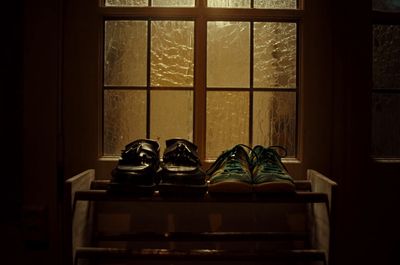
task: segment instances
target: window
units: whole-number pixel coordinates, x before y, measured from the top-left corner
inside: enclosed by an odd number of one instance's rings
[[[290,157],[296,157],[298,149],[298,106],[300,87],[299,39],[303,13],[295,0],[277,1],[246,0],[206,1],[182,0],[159,1],[137,0],[106,0],[101,10],[103,34],[102,38],[103,78],[102,88],[103,94],[103,156],[118,156],[124,145],[136,138],[151,138],[160,141],[162,148],[166,138],[181,137],[193,141],[198,145],[202,160],[212,161],[223,151],[238,143],[286,146]]]
[[[400,122],[398,114],[400,110],[400,47],[400,1],[384,1],[373,1],[373,24],[372,28],[373,44],[373,65],[372,112],[372,155],[376,158],[400,158]]]
[[[63,78],[63,107],[65,143],[66,174],[71,176],[88,168],[95,168],[97,178],[107,179],[125,145],[136,138],[157,138],[164,149],[168,137],[184,137],[197,144],[204,169],[223,151],[240,142],[245,144],[284,145],[290,153],[283,161],[294,179],[304,179],[308,168],[329,172],[332,135],[332,46],[329,0],[279,1],[250,0],[232,1],[171,1],[128,0],[123,1],[71,0],[66,3],[64,35]]]

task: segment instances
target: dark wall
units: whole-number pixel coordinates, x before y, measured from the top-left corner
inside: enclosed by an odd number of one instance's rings
[[[9,10],[8,16],[2,18],[2,51],[1,90],[1,138],[3,142],[2,147],[2,173],[3,190],[0,194],[6,198],[10,203],[5,204],[8,213],[7,217],[4,221],[14,222],[19,216],[19,210],[21,199],[21,192],[19,188],[21,183],[22,165],[22,104],[21,97],[22,99],[23,57],[23,23],[22,25],[23,16],[22,1],[10,1],[10,3],[5,3],[5,10]]]
[[[2,14],[1,18],[2,32],[1,109],[1,137],[2,141],[1,178],[1,188],[0,195],[2,216],[0,219],[3,251],[1,251],[0,264],[57,264],[58,254],[58,244],[61,240],[59,229],[57,190],[56,157],[58,113],[57,108],[58,103],[57,98],[59,78],[58,72],[59,66],[59,54],[61,37],[59,25],[61,1],[43,0],[44,1],[14,0],[2,3]]]
[[[23,108],[22,104],[23,86],[23,1],[16,0],[2,3],[2,13],[1,20],[2,30],[1,34],[2,36],[1,77],[0,81],[1,85],[0,138],[2,140],[1,149],[1,192],[0,190],[1,213],[0,223],[2,238],[2,246],[6,246],[5,264],[18,264],[19,256],[21,249],[20,231],[21,225],[22,188],[23,148],[22,143],[23,135],[22,124]]]

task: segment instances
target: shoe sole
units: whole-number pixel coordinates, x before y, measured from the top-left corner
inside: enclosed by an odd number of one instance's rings
[[[210,193],[251,193],[252,191],[252,185],[244,182],[227,180],[221,182],[210,184],[209,182],[208,187],[209,194]]]
[[[254,192],[259,193],[277,193],[277,192],[281,193],[285,192],[286,193],[295,192],[295,188],[294,184],[290,182],[280,181],[275,181],[273,182],[266,182],[258,184],[253,184],[253,188]]]

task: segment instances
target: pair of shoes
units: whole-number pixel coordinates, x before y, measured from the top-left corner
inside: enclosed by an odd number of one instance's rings
[[[166,148],[163,155],[163,160],[160,164],[160,146],[157,141],[149,139],[139,139],[132,142],[125,146],[117,165],[111,172],[112,177],[109,188],[111,192],[136,194],[137,195],[153,195],[157,185],[161,195],[172,195],[176,196],[185,195],[204,195],[207,189],[205,178],[205,173],[201,168],[200,160],[197,153],[197,146],[189,141],[184,139],[174,138],[166,141]]]
[[[274,148],[281,148],[286,151],[283,147],[272,146],[266,148],[260,145],[252,148],[242,144],[238,144],[231,149],[224,151],[211,166],[207,171],[208,179],[208,189],[209,193],[247,193],[254,192],[258,193],[295,192],[295,186],[292,178],[281,161],[281,157]]]

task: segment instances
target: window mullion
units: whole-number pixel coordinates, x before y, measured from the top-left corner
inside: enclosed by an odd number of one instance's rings
[[[146,138],[150,138],[151,136],[150,131],[151,125],[150,127],[151,116],[151,112],[150,114],[151,108],[151,92],[150,90],[151,84],[150,85],[151,80],[151,38],[152,40],[151,33],[151,21],[149,18],[147,26],[147,73],[146,80],[147,78],[146,93]]]
[[[195,22],[195,64],[194,87],[194,142],[199,146],[199,155],[202,161],[205,159],[206,133],[206,65],[207,43],[207,22],[204,15],[204,0],[199,0],[199,12]]]
[[[254,22],[250,22],[250,55],[249,53],[250,59],[250,68],[249,72],[250,76],[250,82],[249,87],[250,85],[249,106],[249,144],[253,146],[253,99],[254,95],[253,80],[253,76],[254,76],[253,72],[254,66],[253,68],[254,60]],[[252,2],[252,7],[253,5],[253,0]]]

